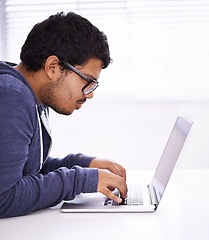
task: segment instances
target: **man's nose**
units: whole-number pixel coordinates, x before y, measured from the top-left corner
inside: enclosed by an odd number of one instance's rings
[[[93,92],[90,93],[84,96],[86,96],[86,98],[91,99],[93,98]]]

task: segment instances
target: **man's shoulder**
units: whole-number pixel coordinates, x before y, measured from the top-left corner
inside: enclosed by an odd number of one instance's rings
[[[12,94],[14,98],[18,95],[19,97],[20,95],[28,102],[35,103],[33,94],[31,90],[25,83],[19,74],[9,66],[8,66],[5,64],[0,63],[0,91],[6,93],[4,97],[9,96],[7,95]]]

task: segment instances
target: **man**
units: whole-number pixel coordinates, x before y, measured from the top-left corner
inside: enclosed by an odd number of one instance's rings
[[[0,62],[0,214],[1,218],[28,214],[35,210],[53,206],[64,200],[70,200],[80,193],[100,192],[117,202],[122,201],[110,191],[117,187],[121,193],[122,197],[126,197],[127,189],[125,168],[111,161],[100,159],[79,154],[70,154],[63,159],[55,159],[48,156],[51,145],[50,130],[48,126],[48,106],[60,114],[69,115],[76,109],[80,109],[85,100],[93,98],[93,92],[98,85],[98,80],[101,70],[109,65],[110,61],[109,49],[106,36],[87,20],[73,13],[66,14],[61,13],[49,17],[48,19],[34,26],[22,47],[20,64],[16,66],[5,62]]]

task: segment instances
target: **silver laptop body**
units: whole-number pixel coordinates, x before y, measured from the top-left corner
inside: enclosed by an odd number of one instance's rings
[[[152,212],[156,211],[164,192],[178,158],[192,125],[192,122],[182,117],[178,117],[173,128],[164,150],[154,175],[150,184],[142,184],[138,183],[134,186],[128,186],[128,198],[123,201],[125,201],[123,205],[119,205],[106,198],[103,194],[99,193],[80,194],[73,200],[68,202],[64,202],[61,208],[61,212],[127,212]],[[136,188],[137,194],[135,191]]]

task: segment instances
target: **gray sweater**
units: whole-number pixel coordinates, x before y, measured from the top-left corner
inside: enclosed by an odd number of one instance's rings
[[[35,210],[49,207],[57,204],[64,200],[70,200],[80,193],[88,193],[97,191],[98,177],[98,170],[87,168],[93,158],[82,154],[70,154],[63,159],[53,158],[48,156],[50,148],[51,142],[49,131],[47,127],[47,106],[40,106],[32,89],[26,80],[21,74],[8,64],[4,62],[0,62],[0,218],[16,216],[28,214]]]

